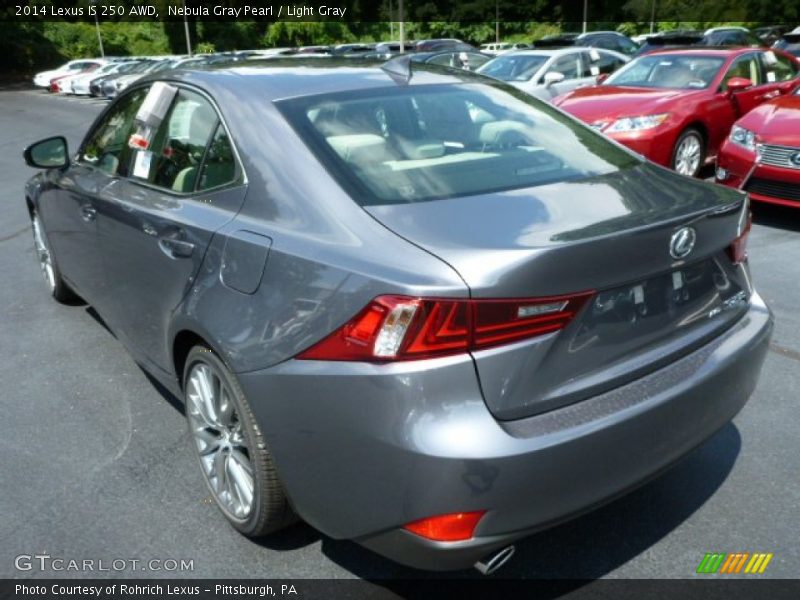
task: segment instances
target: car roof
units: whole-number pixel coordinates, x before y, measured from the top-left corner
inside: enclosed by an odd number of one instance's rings
[[[515,50],[504,54],[501,56],[532,55],[537,55],[551,57],[572,53],[578,51],[590,50],[590,48],[582,46],[565,46],[567,47],[553,48],[536,48]],[[596,49],[600,51],[605,49]]]
[[[760,48],[744,47],[705,46],[703,47],[685,47],[656,49],[644,56],[663,54],[699,55],[708,56],[728,57],[760,50]]]
[[[284,59],[278,58],[206,66],[192,70],[181,69],[179,65],[175,70],[146,76],[140,81],[170,80],[198,86],[218,98],[224,97],[241,99],[252,97],[267,101],[329,93],[374,89],[398,85],[397,75],[393,76],[381,68],[382,62],[372,61],[356,64],[350,59],[327,58],[323,61],[303,58]],[[466,81],[478,82],[487,80],[482,76],[472,74],[468,71],[432,67],[423,63],[413,63],[410,85],[423,84],[451,84]]]

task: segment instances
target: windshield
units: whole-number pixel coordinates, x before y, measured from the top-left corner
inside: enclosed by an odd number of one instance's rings
[[[476,72],[505,81],[528,81],[536,74],[549,58],[547,55],[525,54],[518,54],[514,55],[505,55],[492,59],[477,70]]]
[[[92,73],[93,77],[94,76],[102,74],[106,74],[113,71],[117,68],[117,65],[113,63],[109,63],[101,66]]]
[[[793,35],[790,37],[782,38],[775,42],[773,48],[779,49],[789,53],[800,58],[800,35]]]
[[[643,56],[634,60],[608,78],[603,85],[662,88],[689,89],[704,89],[710,85],[724,64],[725,59],[721,57],[668,54],[656,54]]]
[[[287,100],[277,103],[281,110],[321,161],[361,205],[413,202],[496,192],[600,175],[638,164],[639,160],[588,128],[567,117],[552,107],[504,85],[462,84],[458,85],[415,85],[357,91]]]

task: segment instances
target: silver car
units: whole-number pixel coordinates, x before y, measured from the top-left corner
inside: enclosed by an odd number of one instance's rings
[[[32,222],[35,247],[50,294],[58,300],[83,297],[151,375],[184,401],[191,446],[211,494],[229,522],[246,536],[264,536],[300,517],[333,539],[350,539],[405,564],[427,569],[496,569],[512,555],[514,540],[607,501],[661,472],[724,426],[744,405],[756,384],[772,331],[771,312],[753,288],[746,253],[749,219],[748,198],[738,191],[677,175],[645,160],[553,107],[485,77],[401,59],[381,67],[367,63],[341,66],[318,60],[246,62],[199,71],[169,71],[134,82],[97,120],[73,155],[62,136],[42,140],[25,150],[26,163],[44,170],[29,181],[24,200]]]
[[[614,51],[596,48],[570,47],[561,49],[545,50],[528,50],[504,53],[484,64],[476,72],[502,80],[540,99],[548,100],[577,88],[594,84],[599,76],[610,74],[630,60],[628,56]]]

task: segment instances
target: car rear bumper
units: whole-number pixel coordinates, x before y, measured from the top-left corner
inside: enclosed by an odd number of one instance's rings
[[[411,566],[433,570],[466,568],[492,551],[616,497],[656,475],[712,435],[736,415],[754,389],[772,332],[772,314],[756,293],[747,312],[735,325],[710,343],[663,368],[610,392],[531,418],[502,422],[493,419],[483,402],[471,361],[460,357],[386,365],[289,361],[263,371],[238,375],[268,442],[287,492],[298,513],[311,524],[334,538],[351,538],[387,557]],[[461,542],[432,542],[401,529],[404,524],[431,515],[486,509],[472,539]]]

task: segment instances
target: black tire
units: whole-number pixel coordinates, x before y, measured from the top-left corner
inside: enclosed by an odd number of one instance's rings
[[[56,257],[49,243],[44,227],[35,210],[31,215],[31,224],[34,241],[34,249],[51,296],[59,303],[72,304],[80,299],[64,280],[59,269]],[[48,266],[45,261],[49,261],[50,274],[47,270]]]
[[[187,420],[192,446],[197,457],[207,485],[215,501],[223,514],[234,527],[247,537],[256,538],[275,532],[295,522],[297,518],[285,493],[270,452],[250,406],[237,380],[215,353],[205,346],[194,346],[187,356],[183,376],[183,386]],[[208,475],[194,438],[193,425],[190,415],[189,376],[198,365],[208,366],[230,392],[227,397],[231,400],[242,431],[253,472],[253,490],[252,505],[246,517],[239,518],[230,511],[219,497]]]
[[[677,172],[690,177],[697,177],[705,163],[706,153],[706,144],[705,139],[701,131],[693,127],[687,127],[680,135],[676,141],[672,154],[671,161],[671,168]],[[678,167],[681,159],[679,154],[683,145],[692,141],[696,142],[699,152],[696,167],[689,172]]]

